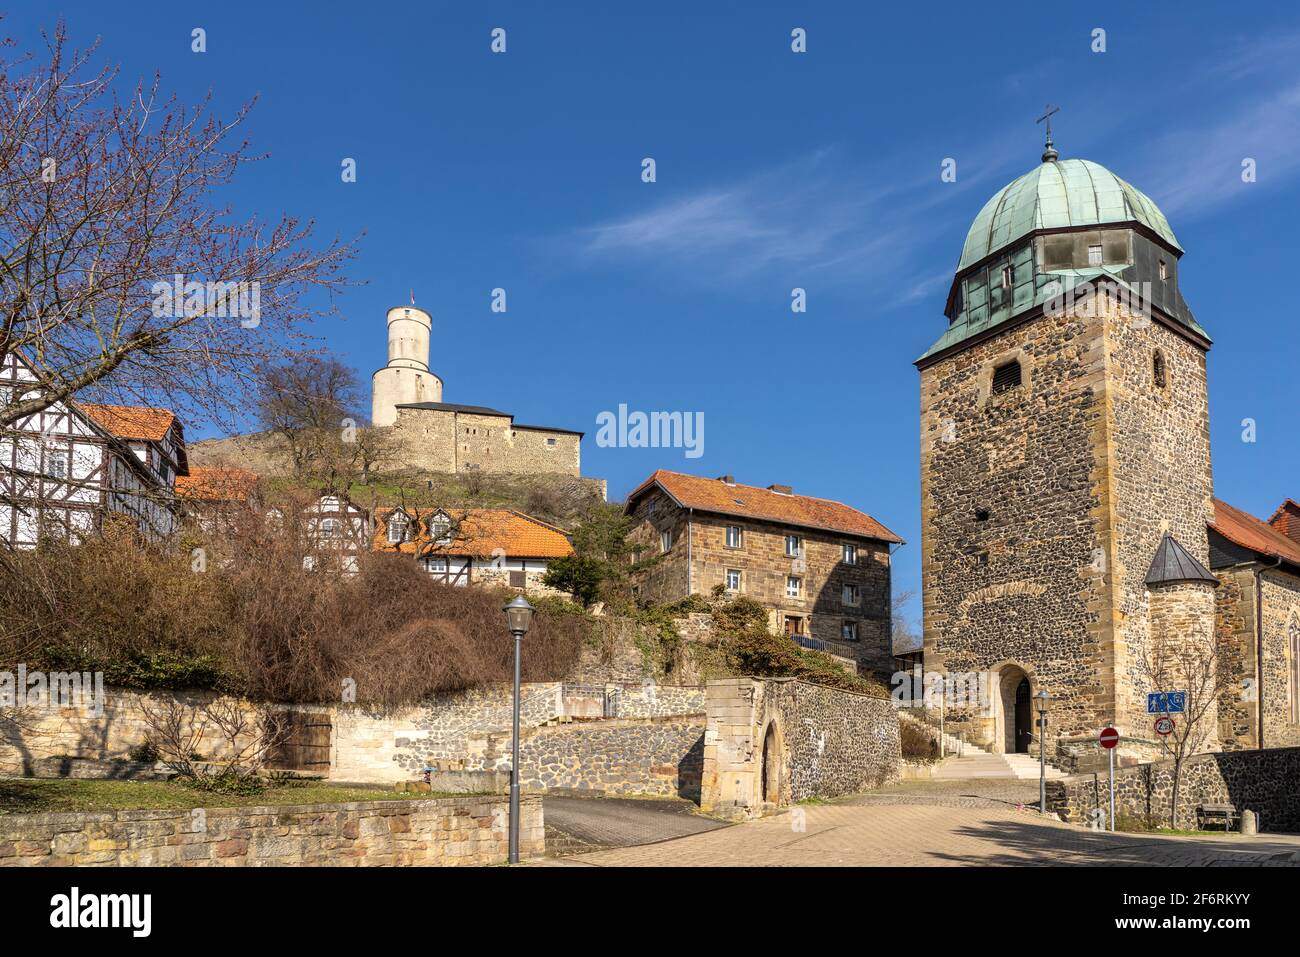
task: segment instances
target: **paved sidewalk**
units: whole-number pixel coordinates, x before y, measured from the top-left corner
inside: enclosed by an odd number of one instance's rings
[[[1300,836],[1224,837],[1202,838],[1100,833],[1039,818],[1036,811],[1020,811],[993,798],[965,798],[985,803],[981,806],[932,804],[944,795],[924,795],[930,802],[879,803],[882,797],[899,800],[901,796],[876,794],[857,799],[861,803],[803,806],[804,830],[795,830],[797,816],[789,812],[754,822],[653,844],[594,852],[544,862],[551,865],[590,866],[948,866],[983,865],[1218,866],[1293,866],[1300,861]]]
[[[567,797],[548,794],[544,798],[544,819],[548,830],[553,829],[582,844],[609,847],[646,844],[703,832],[727,826],[722,822],[694,814],[695,805],[688,801],[592,797]]]

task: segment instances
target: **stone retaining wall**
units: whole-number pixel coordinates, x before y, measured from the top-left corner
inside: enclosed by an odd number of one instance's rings
[[[412,801],[395,801],[184,810],[137,810],[96,813],[61,813],[0,816],[0,866],[442,866],[499,864],[506,861],[508,848],[508,801],[498,797],[460,797]],[[543,808],[539,797],[521,800],[520,857],[540,856],[544,851]]]
[[[873,789],[898,777],[901,756],[898,719],[892,701],[791,679],[740,678],[708,682],[707,717],[701,804],[720,813],[742,817],[759,815],[766,805],[777,806],[816,797],[830,797]]]
[[[1184,762],[1179,795],[1179,827],[1195,827],[1197,805],[1230,803],[1240,811],[1248,809],[1257,812],[1261,831],[1300,831],[1300,747],[1215,753],[1195,756]],[[1116,769],[1116,815],[1128,815],[1158,824],[1167,824],[1172,797],[1173,761],[1164,761]],[[1108,773],[1100,772],[1047,782],[1049,810],[1057,812],[1062,819],[1073,823],[1088,823],[1091,809],[1109,806]]]

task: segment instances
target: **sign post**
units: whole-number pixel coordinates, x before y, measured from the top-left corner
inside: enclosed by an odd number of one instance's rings
[[[1109,757],[1109,830],[1113,832],[1115,828],[1115,779],[1114,750],[1119,740],[1120,734],[1113,726],[1108,726],[1100,733],[1100,743],[1103,748],[1107,749]]]

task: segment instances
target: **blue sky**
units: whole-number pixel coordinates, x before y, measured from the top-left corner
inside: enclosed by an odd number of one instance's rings
[[[211,88],[220,115],[259,94],[247,131],[267,159],[244,170],[228,199],[272,219],[282,210],[315,217],[323,236],[365,234],[338,317],[315,330],[365,378],[385,361],[384,310],[414,297],[434,318],[433,368],[446,382],[445,401],[496,406],[527,422],[584,430],[583,472],[606,478],[616,499],[659,466],[842,499],[874,515],[909,541],[896,555],[896,589],[919,588],[918,375],[911,362],[944,330],[943,302],[969,223],[991,193],[1038,162],[1043,104],[1060,104],[1054,135],[1062,156],[1097,160],[1157,200],[1187,252],[1180,273],[1185,298],[1216,342],[1208,360],[1216,492],[1261,517],[1300,488],[1296,409],[1295,220],[1300,208],[1300,16],[1287,4],[999,5],[997,14],[970,4],[750,3],[437,3],[403,4],[113,3],[57,1],[9,11],[0,31],[27,47],[61,13],[79,44],[102,36],[104,56],[132,80],[161,70],[164,87],[191,101]],[[595,417],[618,407],[705,413],[704,457],[686,460],[681,450],[596,448]],[[790,312],[791,288],[807,289],[807,313]],[[190,52],[190,30],[207,30],[208,53]],[[506,29],[507,53],[489,52],[492,28]],[[790,51],[792,28],[806,28],[808,53]],[[1242,158],[1257,160],[1258,182],[1240,182]],[[342,158],[357,159],[357,183],[341,182]],[[494,287],[507,290],[507,313],[489,310]],[[642,158],[656,159],[657,183],[641,182]],[[957,182],[941,183],[940,164],[955,158]],[[1240,440],[1246,417],[1257,420],[1257,442]],[[1106,53],[1092,53],[1093,29],[1106,30]]]

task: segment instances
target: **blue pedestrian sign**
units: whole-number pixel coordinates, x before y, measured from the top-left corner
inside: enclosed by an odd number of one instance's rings
[[[1149,714],[1181,714],[1185,712],[1186,696],[1186,691],[1172,691],[1170,692],[1152,692],[1147,694],[1147,710]]]

